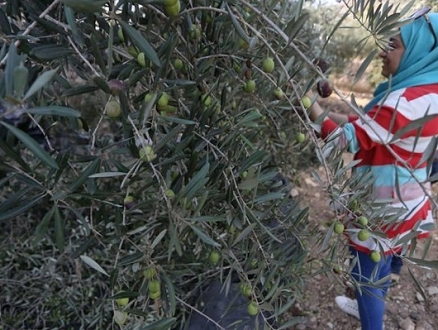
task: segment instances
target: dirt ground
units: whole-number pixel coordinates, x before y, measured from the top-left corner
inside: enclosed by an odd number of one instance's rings
[[[411,265],[405,263],[398,284],[390,288],[387,298],[385,321],[385,330],[438,330],[438,270],[426,269]],[[309,277],[305,294],[305,299],[296,305],[296,315],[303,315],[302,322],[290,329],[299,330],[324,330],[328,329],[341,330],[360,330],[360,323],[357,319],[342,312],[335,304],[335,297],[339,295],[355,296],[348,284],[348,277],[332,273],[330,274],[317,274]],[[316,181],[312,177],[311,172],[317,170],[324,177],[322,168],[313,168],[301,173],[300,186],[296,190],[303,202],[309,206],[309,221],[323,231],[329,228],[323,224],[333,219],[334,214],[328,206],[329,199]],[[338,101],[337,96],[324,100],[324,105],[341,112],[349,112],[348,107]],[[434,231],[430,249],[426,259],[431,260],[437,260],[438,252],[438,231]],[[422,248],[420,243],[416,250],[420,256]],[[438,196],[438,187],[434,187],[434,196]],[[420,293],[417,284],[421,286],[425,299]],[[350,155],[346,155],[346,160],[352,159]],[[357,103],[366,101],[367,96]]]

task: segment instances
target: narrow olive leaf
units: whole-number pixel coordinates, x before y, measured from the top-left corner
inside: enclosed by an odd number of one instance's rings
[[[65,58],[66,57],[75,53],[73,49],[62,46],[54,45],[45,45],[43,46],[38,46],[32,49],[29,54],[32,56],[36,57],[41,60],[50,61],[57,59]]]
[[[89,257],[85,255],[81,255],[80,258],[83,262],[95,270],[109,277],[109,274],[95,261]]]
[[[255,111],[250,111],[249,113],[245,115],[245,117],[240,120],[237,124],[239,126],[245,126],[251,123],[251,124],[258,119],[262,117],[261,113],[258,111],[257,111],[253,110]]]
[[[242,182],[238,184],[238,189],[242,190],[251,189],[255,188],[259,183],[259,179],[256,177],[251,177],[253,178],[248,178],[243,181]]]
[[[307,13],[305,13],[297,18],[299,19],[297,20],[291,20],[289,24],[287,26],[284,32],[286,33],[289,38],[287,46],[291,43],[300,31],[302,31],[302,28],[307,21],[309,20],[309,16],[311,16]]]
[[[158,151],[163,148],[167,148],[169,142],[177,140],[180,133],[182,134],[182,132],[184,129],[182,125],[176,125],[170,132],[166,132],[166,134],[162,137],[160,137],[160,141],[156,144],[155,149],[156,150]]]
[[[96,32],[93,31],[90,36],[91,50],[94,56],[94,58],[99,67],[102,72],[106,74],[108,71],[104,60],[102,54],[104,53],[100,48],[95,36]]]
[[[171,116],[164,116],[166,117],[161,117],[162,120],[179,124],[190,125],[194,125],[197,123],[194,121],[185,119]]]
[[[238,243],[252,232],[257,225],[256,223],[251,223],[251,224],[247,226],[244,230],[241,231],[234,241],[233,240],[232,246],[236,245]]]
[[[96,12],[102,12],[103,8],[102,9],[103,5],[108,1],[106,0],[60,0],[63,4],[69,7],[78,13],[88,13],[90,14]]]
[[[57,170],[58,166],[54,159],[38,144],[35,140],[26,133],[17,128],[6,123],[1,121],[0,124],[4,126],[15,136],[39,159],[45,164]]]
[[[131,314],[129,315],[134,315],[139,316],[145,318],[149,317],[151,315],[147,312],[141,311],[143,310],[135,309],[125,308],[124,310],[125,312]],[[136,329],[138,329],[137,327]]]
[[[100,160],[99,158],[95,158],[88,167],[84,169],[84,170],[76,180],[71,185],[69,188],[70,191],[74,191],[79,187],[85,182],[88,180],[90,175],[95,174],[98,170],[100,166]]]
[[[60,252],[64,252],[65,242],[65,225],[58,207],[56,207],[54,211],[54,222],[55,238],[55,242],[57,247]]]
[[[183,79],[162,79],[162,82],[168,84],[170,85],[168,86],[193,86],[198,84],[196,81]]]
[[[173,255],[174,251],[176,251],[178,255],[178,256],[182,256],[182,250],[181,243],[179,239],[178,233],[177,233],[175,225],[171,222],[169,224],[169,232],[170,240],[168,248],[168,261],[170,261]]]
[[[249,37],[245,32],[239,23],[234,14],[231,10],[227,2],[225,2],[226,8],[227,10],[232,23],[238,34],[246,43],[249,43],[250,41]]]
[[[176,298],[175,288],[173,282],[167,275],[164,271],[161,275],[161,276],[164,280],[166,289],[167,291],[168,303],[170,310],[170,315],[175,315],[176,307],[177,303],[176,302]]]
[[[385,26],[391,25],[398,22],[399,24],[403,24],[400,22],[399,21],[400,17],[399,13],[393,13],[384,20],[381,24],[376,26],[377,31],[380,31],[378,30],[387,27]]]
[[[143,327],[139,328],[139,330],[166,330],[171,329],[171,326],[175,323],[177,319],[173,317],[171,318],[163,319],[149,324]]]
[[[335,32],[339,30],[339,28],[345,19],[349,16],[350,12],[348,11],[346,11],[337,22],[333,28],[332,29],[329,35],[324,39],[326,40],[323,47],[322,48],[322,52],[325,48],[325,47],[327,44],[331,39]]]
[[[48,106],[46,107],[38,107],[27,109],[26,112],[27,112],[34,115],[47,115],[65,117],[79,118],[82,114],[77,110],[68,107],[60,106]]]
[[[422,297],[426,302],[428,298],[427,298],[425,293],[422,287],[420,281],[419,283],[417,275],[413,274],[410,268],[408,268],[409,273],[411,277],[413,280],[415,286]]]
[[[208,182],[208,178],[206,176],[208,173],[210,167],[210,163],[206,163],[190,180],[186,186],[179,192],[177,196],[178,200],[184,197],[188,199],[189,200],[191,200],[198,191]]]
[[[95,91],[99,89],[99,87],[94,85],[85,85],[83,86],[78,86],[67,89],[62,93],[62,96],[65,97],[73,96],[78,95],[90,93]]]
[[[253,201],[255,205],[265,203],[269,201],[277,200],[281,199],[285,197],[285,193],[275,192],[277,193],[270,193],[265,195],[259,196],[256,198]]]
[[[139,251],[138,251],[121,258],[118,264],[120,266],[125,266],[139,261],[144,257],[144,253]]]
[[[416,2],[418,2],[418,0],[412,0],[406,4],[405,5],[399,12],[400,17],[403,17],[404,15],[408,13],[408,12],[412,7],[415,3]]]
[[[396,141],[404,135],[412,131],[415,131],[419,129],[427,123],[431,121],[437,117],[438,115],[434,114],[430,115],[426,115],[409,123],[409,124],[404,127],[400,129],[396,132],[388,143],[392,143]]]
[[[106,178],[113,177],[124,176],[128,173],[124,172],[102,172],[100,173],[96,173],[89,176],[89,178]]]
[[[375,49],[370,53],[362,63],[356,73],[355,78],[353,84],[354,86],[362,77],[362,76],[372,61],[375,57],[378,51]]]
[[[291,299],[285,304],[278,309],[277,309],[275,314],[276,314],[277,317],[281,315],[285,312],[289,310],[290,310],[291,306],[295,304],[296,303],[295,299]]]
[[[303,316],[296,316],[286,322],[281,324],[281,326],[276,330],[284,330],[288,329],[295,328],[296,325],[305,323],[307,317]]]
[[[47,212],[41,221],[37,226],[34,234],[33,243],[36,244],[40,242],[40,241],[45,235],[48,229],[49,224],[53,216],[54,212],[57,207],[56,205],[53,205],[51,209]]]
[[[106,93],[110,94],[111,92],[110,88],[107,82],[104,78],[98,76],[94,76],[96,77],[93,77],[93,82],[95,82],[97,86],[98,86]]]
[[[119,268],[115,267],[117,268],[114,268],[110,275],[109,284],[109,286],[110,290],[114,290],[115,287],[118,282],[119,276]]]
[[[320,249],[319,247],[318,253],[322,253],[328,249],[330,245],[330,241],[333,235],[334,221],[332,225],[330,228],[330,229],[324,237],[324,238],[321,244],[320,245]]]
[[[268,293],[265,295],[264,300],[267,301],[276,293],[278,292],[277,289],[278,291],[279,284],[281,280],[281,276],[277,276],[274,283],[272,284],[271,280],[265,282],[264,288],[262,289],[267,290],[269,289]],[[269,282],[270,287],[267,285]]]
[[[0,205],[0,214],[1,214],[12,208],[15,205],[21,201],[23,201],[26,197],[33,189],[29,187],[24,186],[23,188],[12,194],[9,194],[7,199],[3,201]]]
[[[26,100],[42,88],[51,81],[56,73],[56,70],[50,70],[45,72],[38,76],[38,77],[30,87],[26,93],[23,99],[24,100]]]
[[[244,171],[248,169],[250,167],[258,163],[260,163],[262,162],[264,158],[268,156],[268,154],[267,152],[262,150],[257,150],[259,151],[256,151],[248,157],[246,159],[242,164],[241,166],[241,170]]]
[[[15,67],[19,65],[20,59],[17,53],[17,49],[16,48],[15,43],[11,43],[9,47],[8,53],[8,57],[5,69],[4,74],[2,77],[3,82],[4,80],[5,86],[5,92],[7,96],[11,96],[13,95],[14,81],[14,71]]]
[[[198,227],[193,225],[190,225],[191,228],[202,241],[207,244],[216,247],[220,247],[220,244],[218,243],[214,240]]]
[[[145,39],[141,33],[127,23],[123,21],[119,21],[120,25],[123,27],[123,31],[126,32],[129,37],[134,44],[134,45],[138,47],[141,52],[144,52],[145,56],[156,65],[161,68],[161,62],[156,52],[149,42]]]
[[[19,181],[23,183],[24,183],[24,185],[30,188],[35,188],[40,191],[43,191],[47,189],[45,188],[44,184],[43,184],[33,177],[28,176],[28,175],[17,174],[16,173],[14,177]]]
[[[0,50],[0,60],[3,61],[7,53],[7,43],[3,43],[3,44]]]
[[[438,143],[438,139],[437,137],[433,137],[423,153],[421,158],[419,162],[417,163],[422,164],[424,164],[423,163],[433,159],[437,149]]]
[[[82,243],[79,247],[74,250],[71,255],[71,259],[75,259],[81,255],[81,254],[86,252],[87,251],[92,247],[96,245],[97,241],[98,240],[94,237],[89,237],[86,241]]]
[[[423,252],[422,254],[422,258],[420,259],[425,259],[429,253],[430,247],[433,240],[432,236],[429,236],[426,240],[426,242],[422,244],[424,244],[424,246],[422,248]],[[421,226],[420,228],[422,228]],[[416,249],[415,251],[417,251]]]
[[[2,212],[0,215],[0,221],[6,220],[13,219],[20,215],[24,213],[34,206],[39,203],[41,203],[41,200],[47,195],[44,193],[38,195],[34,198],[23,201],[16,205],[15,204],[13,208],[8,209],[6,212]]]
[[[211,222],[222,222],[226,220],[226,217],[224,216],[211,216],[205,215],[207,216],[199,216],[192,219],[192,220],[197,221],[202,223]]]
[[[388,39],[391,37],[396,35],[400,33],[399,30],[399,28],[405,24],[399,22],[395,22],[390,24],[385,25],[375,33],[384,36]]]
[[[3,10],[4,9],[0,9],[0,32],[1,30],[4,35],[10,35],[11,33],[11,29],[10,24],[8,18]]]
[[[109,35],[108,41],[107,52],[106,51],[107,59],[107,72],[111,72],[112,70],[113,65],[114,47],[114,24],[110,24],[109,29],[108,35]]]
[[[73,11],[70,7],[66,6],[64,8],[65,19],[70,27],[72,35],[74,40],[78,45],[82,47],[84,44],[84,40],[83,36],[81,32],[78,28],[76,23],[76,19]]]
[[[151,245],[151,249],[154,249],[161,241],[166,234],[167,233],[167,229],[163,229],[157,236],[154,240]]]

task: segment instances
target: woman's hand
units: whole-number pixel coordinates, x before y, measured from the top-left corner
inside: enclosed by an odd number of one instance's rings
[[[311,105],[308,110],[308,113],[310,120],[314,122],[314,121],[322,115],[323,115],[325,111],[323,109],[317,101],[315,100]],[[324,119],[325,120],[331,119],[333,121],[338,125],[342,125],[348,122],[348,117],[347,115],[335,113],[331,111],[329,111],[327,115]],[[315,98],[314,97],[313,93],[309,92],[306,94],[311,100]]]

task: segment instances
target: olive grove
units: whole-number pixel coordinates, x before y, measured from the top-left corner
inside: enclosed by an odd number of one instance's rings
[[[236,297],[246,316],[234,321],[236,329],[244,325],[286,329],[297,322],[287,313],[301,295],[305,276],[309,276],[307,261],[309,236],[319,236],[321,255],[331,272],[338,246],[332,239],[334,224],[327,233],[316,233],[306,224],[307,210],[290,193],[297,172],[318,162],[322,148],[303,108],[303,95],[328,73],[338,55],[328,46],[347,17],[361,23],[373,44],[383,45],[414,2],[402,7],[382,1],[345,1],[337,5],[339,16],[322,26],[318,4],[310,1],[98,0],[8,0],[0,2],[1,69],[0,160],[0,223],[3,239],[0,257],[2,285],[0,327],[30,329],[185,329],[200,315],[216,326],[227,328],[207,313],[208,307],[201,298],[206,289],[219,284],[215,294]],[[344,183],[346,170],[338,152],[323,160],[330,184],[326,188],[335,199],[346,190],[367,185],[354,177]],[[351,40],[365,59],[355,78],[359,79],[376,53],[360,46],[365,40]],[[351,194],[344,204],[360,208],[362,193]],[[355,107],[354,97],[345,100]]]

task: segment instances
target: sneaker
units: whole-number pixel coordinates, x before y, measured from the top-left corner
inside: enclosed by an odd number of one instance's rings
[[[360,320],[360,318],[357,301],[344,296],[338,296],[334,299],[339,308],[344,312],[355,317]]]
[[[400,280],[400,276],[399,274],[391,273],[390,278],[391,284],[393,285],[398,284],[398,283]]]

